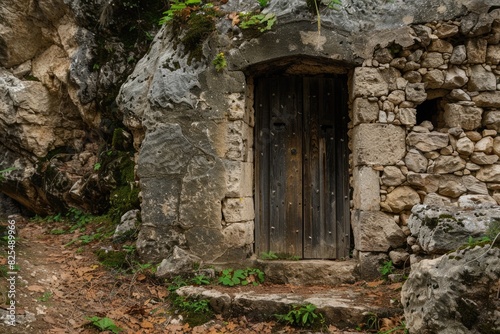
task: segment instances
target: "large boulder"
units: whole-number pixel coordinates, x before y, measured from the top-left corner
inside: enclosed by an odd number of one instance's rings
[[[424,252],[430,254],[443,254],[450,251],[455,250],[468,243],[470,237],[477,238],[483,236],[500,221],[500,207],[490,204],[477,205],[472,211],[470,207],[464,208],[449,205],[444,207],[421,205],[414,206],[408,224],[412,236],[418,239],[418,243]]]
[[[432,260],[424,260],[414,265],[408,279],[403,286],[401,295],[407,327],[411,334],[429,334],[434,333],[447,334],[500,333],[500,300],[498,296],[498,283],[500,279],[500,248],[487,245],[482,247],[468,248],[451,253]]]

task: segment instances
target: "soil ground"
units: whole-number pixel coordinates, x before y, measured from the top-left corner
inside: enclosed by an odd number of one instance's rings
[[[16,221],[17,235],[15,249],[18,268],[15,287],[16,317],[18,324],[9,327],[3,320],[0,324],[0,333],[12,334],[23,333],[100,333],[99,329],[90,322],[89,317],[108,318],[125,333],[277,333],[304,333],[313,331],[286,326],[275,321],[253,322],[243,316],[236,319],[224,319],[217,314],[205,324],[196,326],[184,322],[169,296],[169,282],[157,279],[147,270],[141,270],[140,264],[136,272],[106,268],[99,261],[95,252],[101,249],[110,249],[123,246],[113,245],[109,237],[96,240],[85,239],[85,235],[93,235],[91,223],[83,229],[66,234],[68,227],[67,222],[53,222],[29,221],[17,216]],[[362,291],[367,298],[371,298],[382,306],[390,307],[393,302],[399,300],[401,283],[389,284],[381,280],[373,282],[358,282],[352,285],[342,285],[335,289]],[[297,286],[264,284],[256,287],[241,287],[231,288],[215,285],[210,288],[234,292],[252,289],[258,292],[271,293],[285,292],[290,293],[315,294],[333,288],[321,286]],[[4,238],[0,251],[0,264],[4,269],[0,278],[0,316],[8,314],[8,287],[6,275],[8,248]],[[338,329],[331,325],[326,325],[313,332],[332,333],[360,333],[377,332],[377,330],[360,330],[365,324],[361,324],[357,329]],[[390,319],[377,319],[380,333],[400,325],[401,317]],[[8,221],[0,221],[0,225],[6,226]],[[132,242],[128,244],[131,250]]]

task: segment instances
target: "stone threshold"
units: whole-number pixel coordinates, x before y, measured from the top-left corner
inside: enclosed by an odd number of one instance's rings
[[[227,288],[220,291],[216,287],[186,286],[178,289],[176,294],[189,298],[208,299],[214,312],[228,318],[244,316],[253,321],[263,321],[276,320],[275,314],[286,314],[293,306],[311,304],[315,305],[318,311],[322,313],[326,324],[330,324],[340,328],[356,328],[360,324],[365,323],[375,316],[379,319],[401,315],[403,310],[397,307],[388,307],[377,305],[376,301],[377,297],[364,292],[354,291],[347,289],[338,289],[332,288],[319,292],[312,293],[302,292],[286,292],[272,293],[273,288],[269,288],[269,292],[264,291],[260,292],[253,291],[249,288],[238,292],[238,288],[234,288],[235,292],[227,292]]]

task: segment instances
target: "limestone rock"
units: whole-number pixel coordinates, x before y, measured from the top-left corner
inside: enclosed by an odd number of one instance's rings
[[[403,245],[406,239],[405,235],[399,226],[395,223],[393,217],[380,211],[359,211],[359,210],[354,213],[353,220],[353,230],[356,247],[356,249],[360,251],[379,252],[385,252],[392,248],[397,248]]]
[[[489,136],[487,136],[478,141],[475,145],[474,150],[476,152],[483,152],[487,154],[490,154],[493,150],[493,138]]]
[[[496,79],[495,75],[491,72],[487,71],[483,66],[479,65],[475,65],[471,67],[471,74],[470,79],[468,83],[468,91],[492,91],[496,90]]]
[[[478,180],[478,179],[471,175],[467,175],[467,176],[462,177],[462,181],[463,185],[467,188],[467,190],[471,192],[471,193],[478,194],[488,195],[488,190],[485,183]]]
[[[222,209],[225,221],[230,223],[237,222],[253,220],[254,218],[254,214],[253,197],[244,197],[242,198],[226,198],[223,203]]]
[[[361,123],[370,123],[375,121],[378,119],[379,109],[377,102],[372,102],[367,99],[363,98],[355,98],[353,105],[353,117],[354,125]]]
[[[423,204],[429,206],[444,206],[451,205],[451,199],[445,196],[442,196],[435,193],[430,193],[426,195],[424,199]]]
[[[494,155],[488,155],[482,152],[473,152],[470,158],[472,162],[479,165],[489,165],[493,164],[498,161],[499,157],[500,156]]]
[[[435,207],[423,205],[418,205],[413,208],[408,224],[412,236],[416,237],[423,251],[429,254],[443,254],[451,250],[454,250],[467,243],[470,236],[477,237],[485,235],[490,225],[500,218],[500,207],[488,205],[485,206],[477,205],[473,211],[468,208],[460,208],[453,206],[439,207]]]
[[[357,67],[354,72],[353,83],[353,92],[355,96],[360,96],[365,97],[387,95],[388,93],[388,85],[385,81],[378,69],[373,68],[361,67]]]
[[[496,91],[494,92],[483,92],[473,97],[472,101],[479,107],[500,108],[500,91]]]
[[[458,101],[471,101],[471,98],[464,90],[460,89],[454,89],[450,92],[449,96],[453,99],[454,99]]]
[[[405,90],[406,98],[409,101],[419,104],[426,100],[427,98],[427,93],[425,92],[424,83],[408,83]]]
[[[394,166],[386,166],[384,169],[383,174],[382,172],[381,180],[384,185],[391,186],[397,186],[403,183],[406,179],[406,178],[398,167]]]
[[[433,69],[429,71],[423,76],[423,81],[427,84],[427,88],[432,89],[434,89],[441,88],[444,83],[445,77],[445,76],[442,70],[437,69]]]
[[[417,110],[413,108],[400,108],[399,111],[399,119],[402,125],[412,126],[416,124],[416,118]]]
[[[436,131],[428,133],[418,133],[412,132],[408,135],[407,139],[408,145],[413,146],[423,152],[428,152],[446,147],[449,142],[449,138],[447,133],[434,132]]]
[[[423,60],[421,65],[424,67],[435,68],[436,68],[444,64],[444,62],[442,54],[438,52],[428,52],[424,59]]]
[[[445,78],[444,83],[442,86],[442,88],[452,89],[459,88],[463,87],[468,81],[469,80],[464,70],[456,66],[453,66],[448,69],[445,74]]]
[[[483,126],[484,126],[489,129],[494,129],[492,130],[500,131],[500,110],[490,110],[485,112],[482,122]]]
[[[465,160],[457,156],[440,156],[435,160],[434,169],[434,173],[440,174],[444,174],[456,172],[464,169],[466,164]]]
[[[136,209],[137,210],[131,210],[127,212],[122,216],[120,220],[120,224],[117,226],[113,235],[113,241],[116,242],[138,229],[140,221],[139,219],[140,211]]]
[[[379,172],[368,166],[360,166],[353,169],[353,202],[355,207],[361,210],[372,211],[380,210],[380,187]]]
[[[396,250],[392,250],[389,252],[389,256],[392,262],[395,266],[403,266],[409,259],[410,254],[403,249],[394,249]]]
[[[455,46],[452,52],[451,58],[450,59],[450,63],[455,65],[459,65],[463,63],[467,58],[466,50],[465,45],[457,45],[459,46]]]
[[[487,49],[487,53],[486,60],[487,62],[492,64],[497,65],[500,63],[500,45],[488,45]]]
[[[458,202],[460,208],[473,210],[474,209],[479,205],[487,205],[492,206],[497,204],[496,200],[492,197],[488,195],[474,194],[470,194],[472,195],[464,195],[459,197]]]
[[[479,180],[485,182],[500,182],[500,165],[487,165],[482,167],[481,168],[477,173],[475,177]]]
[[[460,154],[467,156],[473,153],[474,149],[474,144],[468,137],[465,137],[458,139],[456,143],[456,151]]]
[[[416,149],[412,149],[406,154],[405,159],[405,164],[409,170],[418,173],[424,173],[427,171],[428,161],[426,157]]]
[[[375,124],[360,124],[354,128],[353,135],[353,155],[355,165],[366,164],[370,164],[391,165],[402,159],[406,150],[404,137],[405,133],[404,129],[398,126],[393,125]]]
[[[459,27],[455,25],[451,24],[442,24],[441,26],[437,28],[436,35],[436,36],[440,38],[444,38],[451,37],[457,34],[459,30]]]
[[[446,178],[442,178],[440,181],[439,185],[438,194],[446,196],[452,198],[456,198],[458,197],[467,191],[467,188],[461,183],[461,179],[458,177],[450,177]]]
[[[454,104],[450,103],[445,106],[444,119],[445,122],[448,127],[460,127],[465,130],[473,130],[481,126],[482,114],[483,110],[480,108],[469,106],[465,106],[458,104]]]
[[[385,204],[390,210],[390,212],[399,213],[406,210],[410,210],[413,206],[420,203],[420,197],[416,191],[412,188],[407,186],[401,186],[396,188],[391,192],[387,196],[387,200],[386,198]]]
[[[183,273],[191,273],[195,264],[199,264],[202,260],[194,255],[179,247],[175,246],[173,250],[172,255],[162,261],[157,268],[155,275],[160,278],[164,278],[169,277]]]
[[[498,155],[500,156],[500,136],[496,136],[494,139],[493,146],[493,152]]]
[[[403,286],[401,293],[407,327],[411,333],[432,333],[455,334],[482,333],[500,330],[500,314],[495,296],[497,288],[495,286],[500,278],[500,249],[494,248],[487,252],[486,246],[457,251],[432,260],[424,260],[412,266],[411,272],[408,279]]]
[[[476,38],[478,39],[469,39],[466,43],[467,56],[467,60],[469,64],[475,64],[484,63],[486,59],[487,41],[484,39]]]
[[[438,191],[439,187],[439,176],[432,174],[424,174],[409,172],[407,176],[408,183],[411,185],[423,190],[428,193],[434,193]]]

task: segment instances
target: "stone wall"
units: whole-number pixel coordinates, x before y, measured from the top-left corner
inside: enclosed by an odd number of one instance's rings
[[[414,43],[406,48],[396,44],[374,50],[373,58],[365,60],[362,67],[355,68],[351,87],[352,117],[353,183],[353,224],[356,250],[360,252],[379,252],[403,246],[398,227],[408,236],[407,218],[412,207],[419,203],[435,205],[451,204],[465,207],[480,203],[500,203],[500,101],[500,9],[482,14],[471,13],[461,19],[411,26]],[[386,221],[381,228],[381,220]]]
[[[183,256],[210,262],[238,261],[253,255],[254,229],[254,150],[253,77],[271,72],[311,75],[322,73],[349,73],[350,147],[351,208],[355,255],[364,263],[376,269],[378,260],[387,258],[388,253],[403,259],[407,257],[408,215],[414,204],[463,203],[474,201],[496,201],[500,176],[498,126],[497,115],[500,111],[499,68],[500,11],[486,0],[476,2],[448,0],[404,3],[380,1],[360,1],[343,4],[338,11],[322,8],[320,36],[311,21],[316,19],[308,10],[305,1],[275,0],[263,13],[274,13],[279,19],[271,31],[262,34],[245,32],[222,16],[216,24],[216,31],[202,44],[203,58],[199,61],[191,60],[169,25],[164,26],[155,38],[147,55],[139,61],[133,73],[122,87],[116,102],[124,116],[124,122],[134,135],[139,176],[141,181],[143,223],[138,242],[138,251],[149,262],[167,258],[165,268],[175,268],[176,257]],[[211,62],[221,51],[226,57],[228,67],[217,73]],[[221,9],[230,12],[249,9],[239,2],[230,0]]]

